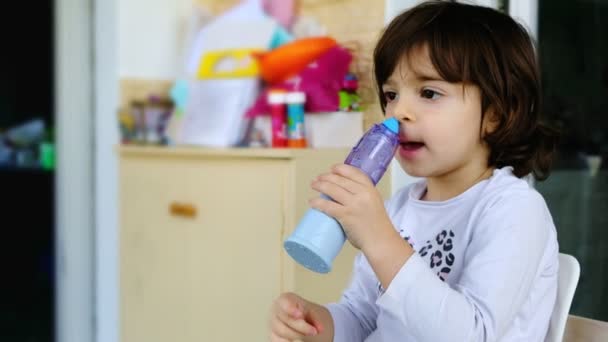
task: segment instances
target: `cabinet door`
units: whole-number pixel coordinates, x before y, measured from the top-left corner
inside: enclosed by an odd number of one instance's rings
[[[281,233],[284,223],[284,191],[288,161],[264,159],[213,159],[208,161],[193,160],[184,179],[187,185],[188,197],[196,204],[198,215],[189,231],[188,250],[189,270],[186,281],[189,285],[189,319],[190,341],[268,341],[267,319],[270,306],[274,298],[279,295],[281,278]]]
[[[184,188],[181,168],[158,159],[130,157],[121,159],[120,190],[121,194],[120,275],[121,318],[122,342],[148,342],[185,341],[187,334],[187,307],[189,302],[187,280],[187,231],[180,226],[181,217],[172,216],[169,212],[169,204],[180,198]]]

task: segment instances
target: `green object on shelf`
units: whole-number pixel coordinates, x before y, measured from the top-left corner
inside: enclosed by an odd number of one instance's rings
[[[357,93],[345,91],[346,90],[341,90],[338,92],[339,100],[339,110],[344,111],[360,111],[360,98]]]
[[[55,166],[55,147],[53,143],[48,142],[44,142],[40,144],[40,164],[43,169],[48,170],[54,170]]]
[[[342,90],[338,92],[339,100],[339,109],[342,110],[346,110],[350,105],[350,96],[348,93],[348,92]]]

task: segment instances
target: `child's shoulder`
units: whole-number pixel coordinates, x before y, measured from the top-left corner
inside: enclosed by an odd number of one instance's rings
[[[524,249],[533,247],[542,250],[546,248],[557,248],[556,230],[551,213],[543,196],[536,190],[532,184],[525,179],[521,179],[513,175],[510,171],[501,169],[496,177],[489,182],[478,200],[470,218],[470,232],[479,245],[489,244],[497,238],[505,244],[509,241],[525,242],[526,247],[519,247]]]
[[[485,230],[490,234],[495,234],[498,227],[502,227],[507,231],[513,234],[521,234],[526,237],[537,236],[539,243],[543,243],[548,235],[553,235],[555,229],[550,211],[543,196],[536,190],[532,184],[525,179],[521,179],[513,175],[510,169],[503,169],[495,171],[495,175],[487,185],[477,202],[477,207],[473,214],[473,219],[480,233]]]
[[[507,205],[515,207],[529,206],[532,205],[536,207],[545,207],[546,203],[543,197],[526,178],[517,178],[512,172],[512,168],[506,167],[495,170],[493,176],[489,179],[488,183],[482,192],[478,202],[490,208],[499,205],[503,206]]]

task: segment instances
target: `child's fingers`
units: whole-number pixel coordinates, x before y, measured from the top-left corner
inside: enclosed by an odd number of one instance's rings
[[[277,315],[278,319],[289,328],[299,333],[303,336],[312,335],[316,335],[318,332],[316,328],[305,320],[304,307],[296,309],[299,313],[296,317],[288,311],[281,310]]]
[[[280,320],[274,320],[272,328],[272,332],[278,337],[286,339],[290,341],[303,338],[306,334],[295,329],[291,327],[284,322]]]
[[[321,334],[322,333],[324,329],[322,323],[314,317],[308,317],[307,322],[313,326],[316,330],[317,334]]]
[[[294,318],[290,315],[284,312],[278,314],[279,320],[286,326],[292,330],[298,333],[302,336],[309,336],[315,335],[319,332],[314,326],[310,324],[305,320],[303,316],[300,318]]]
[[[352,180],[357,183],[367,186],[369,185],[373,185],[369,177],[362,171],[358,168],[347,164],[337,164],[332,167],[332,172]]]
[[[328,215],[337,219],[341,218],[340,213],[343,213],[343,205],[333,201],[327,200],[320,197],[316,198],[309,199],[309,205],[314,208]]]
[[[270,341],[273,342],[290,342],[290,341],[284,338],[277,335],[273,332],[271,332]]]
[[[352,193],[340,186],[336,184],[329,181],[314,181],[311,185],[312,189],[317,191],[330,197],[336,202],[342,204],[346,204],[353,195]]]
[[[315,335],[319,332],[315,327],[308,323],[305,318],[307,314],[305,303],[296,294],[286,293],[279,297],[276,303],[274,317],[272,320],[271,331],[279,337],[291,340],[300,338],[311,335]]]
[[[303,317],[303,311],[300,304],[298,306],[298,301],[294,298],[289,298],[288,295],[283,295],[278,302],[278,304],[280,311],[294,318],[299,318]]]
[[[316,180],[321,181],[325,181],[330,182],[336,184],[353,194],[357,193],[364,190],[365,188],[364,186],[350,179],[335,173],[327,173],[318,176]]]

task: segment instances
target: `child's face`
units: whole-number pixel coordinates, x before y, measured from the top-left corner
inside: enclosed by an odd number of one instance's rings
[[[479,88],[473,85],[464,85],[460,83],[450,83],[443,80],[433,66],[425,46],[411,51],[408,57],[403,59],[389,79],[383,86],[383,92],[387,103],[386,110],[387,117],[396,117],[402,123],[400,135],[401,144],[397,152],[396,157],[404,171],[412,176],[442,178],[456,173],[473,172],[487,167],[488,149],[481,141],[481,100]]]

